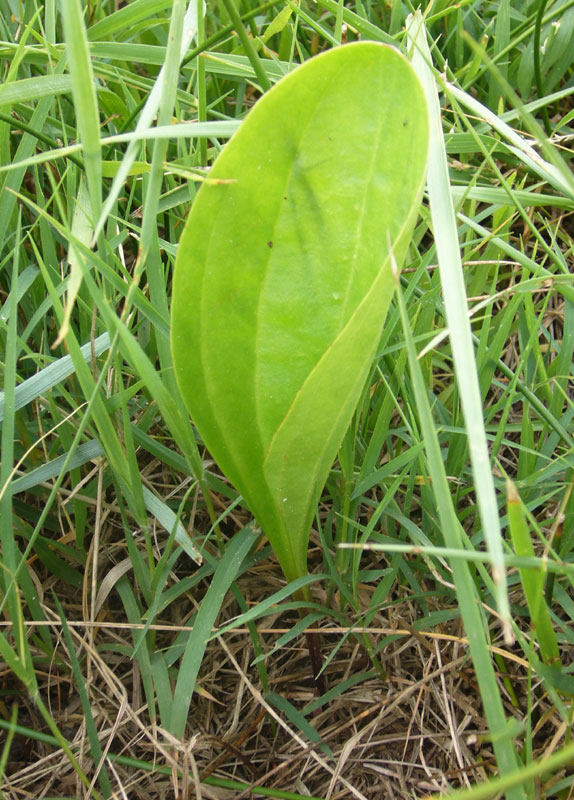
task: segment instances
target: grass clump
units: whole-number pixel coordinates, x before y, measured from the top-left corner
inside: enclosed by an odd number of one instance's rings
[[[571,4],[435,3],[416,16],[403,4],[319,3],[209,4],[139,0],[126,4],[50,0],[43,6],[10,3],[0,10],[2,83],[0,90],[0,349],[2,366],[0,499],[2,684],[0,773],[2,796],[87,797],[418,797],[459,791],[461,797],[567,797],[571,791],[572,597],[574,287],[572,281],[574,185],[571,174],[572,101]],[[369,378],[315,511],[308,555],[310,574],[287,585],[242,499],[217,470],[181,403],[169,346],[172,275],[178,240],[199,185],[254,103],[293,67],[323,51],[357,39],[394,44],[411,58],[434,107],[433,170]],[[302,633],[321,628],[326,693],[317,697]]]

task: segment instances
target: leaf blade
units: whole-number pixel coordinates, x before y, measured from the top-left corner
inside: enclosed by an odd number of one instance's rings
[[[305,573],[305,553],[314,506],[354,409],[372,361],[393,289],[389,255],[391,249],[399,262],[404,256],[422,192],[427,152],[427,123],[422,90],[408,62],[392,48],[366,41],[329,51],[289,74],[264,96],[217,160],[195,202],[179,247],[172,308],[172,346],[178,382],[195,423],[215,459],[244,497],[271,541],[289,581]],[[374,113],[372,107],[373,90],[382,98]]]

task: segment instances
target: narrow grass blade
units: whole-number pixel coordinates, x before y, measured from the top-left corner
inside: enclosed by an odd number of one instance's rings
[[[333,752],[327,743],[322,741],[321,737],[315,730],[300,711],[288,700],[274,692],[271,692],[266,695],[266,700],[285,716],[296,728],[312,742],[316,744],[321,751],[329,758],[334,758]]]
[[[134,276],[134,284],[137,280],[145,267],[152,305],[168,318],[169,309],[163,263],[158,244],[157,215],[165,161],[169,140],[159,139],[154,141],[151,168],[146,191],[136,274]],[[185,5],[183,0],[175,0],[172,10],[165,64],[162,70],[163,84],[157,122],[158,126],[166,126],[172,120],[179,75],[180,51]],[[162,338],[157,340],[160,364],[164,372],[164,380],[171,392],[177,392],[169,341]]]
[[[494,55],[495,57],[508,46],[510,39],[510,0],[501,0],[499,10],[496,16],[496,20],[494,40]],[[492,108],[496,107],[500,99],[500,91],[495,81],[492,80],[489,91],[489,100],[488,105]],[[508,71],[508,66],[502,63],[499,67],[502,76],[506,78]]]
[[[274,653],[287,646],[291,641],[304,633],[307,628],[311,628],[314,624],[322,619],[323,614],[319,612],[316,612],[306,615],[300,619],[285,633],[280,636],[276,641],[272,649],[269,649],[251,662],[255,664],[265,660]]]
[[[95,41],[117,36],[120,31],[124,31],[147,19],[153,15],[171,7],[173,0],[133,0],[129,4],[106,16],[90,27],[88,34],[90,40]]]
[[[146,508],[156,519],[165,530],[170,533],[175,529],[175,540],[182,548],[190,558],[198,564],[202,564],[202,556],[193,544],[187,532],[174,512],[167,505],[144,486],[143,491],[144,500]]]
[[[379,27],[358,14],[343,6],[342,15],[343,22],[353,29],[357,31],[365,38],[396,46],[396,42],[393,37],[388,34]],[[322,8],[336,15],[339,9],[339,4],[338,0],[318,0],[318,5]]]
[[[570,764],[574,758],[574,744],[570,744],[548,756],[544,755],[539,759],[523,767],[515,773],[508,775],[502,775],[481,784],[477,784],[469,789],[456,791],[448,795],[449,800],[489,800],[502,797],[504,792],[507,798],[511,796],[514,789],[524,787],[524,789],[533,785],[536,780],[547,774],[557,774],[560,769]],[[443,795],[430,795],[426,800],[442,800]]]
[[[70,271],[68,280],[64,313],[64,318],[57,337],[52,347],[57,347],[65,338],[69,329],[70,320],[82,281],[82,272],[80,261],[83,257],[82,252],[77,250],[72,240],[69,245],[68,260]],[[81,178],[71,228],[73,237],[88,246],[90,242],[93,230],[90,220],[90,199],[86,183]]]
[[[30,265],[21,272],[18,278],[17,302],[20,302],[21,300],[29,290],[39,273],[37,267]],[[8,322],[11,312],[9,308],[10,304],[7,300],[0,308],[0,323],[4,323]],[[0,392],[0,397],[3,395]]]
[[[150,636],[154,635],[148,633],[144,646],[139,647],[136,658],[140,668],[142,681],[151,719],[155,721],[156,715],[155,696],[153,674],[151,664],[151,655]],[[134,626],[132,637],[135,645],[139,636],[139,632],[135,626],[140,626],[142,619],[142,610],[130,582],[124,574],[117,582],[115,587],[121,599],[128,619]],[[149,584],[144,593],[149,596]]]
[[[319,574],[314,574],[303,577],[291,582],[259,603],[235,618],[233,621],[223,626],[211,634],[211,638],[222,636],[228,632],[247,624],[272,612],[274,613],[289,608],[308,608],[315,607],[303,601],[298,601],[280,606],[283,600],[297,594],[302,589],[327,578],[327,575]],[[325,609],[320,609],[324,613]]]
[[[17,197],[15,193],[19,191],[26,172],[26,167],[20,167],[6,177],[1,185],[0,198],[0,249],[7,240],[6,234],[9,228],[14,212]],[[50,108],[53,102],[53,93],[40,100],[29,122],[32,129],[40,131],[44,129]],[[20,140],[13,161],[23,161],[32,156],[36,149],[38,139],[31,134],[25,133]],[[55,71],[55,75],[59,78],[64,68],[64,62],[62,58]]]
[[[484,424],[482,403],[470,326],[467,313],[467,303],[455,216],[450,188],[448,167],[442,129],[440,104],[431,67],[432,62],[421,14],[418,13],[410,18],[408,33],[411,42],[414,46],[413,64],[424,87],[430,114],[431,130],[428,174],[427,181],[435,242],[456,373],[466,427],[478,505],[486,543],[493,559],[492,573],[496,589],[497,606],[507,636],[510,636],[510,614],[504,565],[500,524]]]
[[[571,284],[570,277],[557,276],[553,273],[537,263],[537,262],[502,238],[497,236],[492,236],[492,232],[473,219],[459,212],[458,217],[461,222],[466,226],[481,236],[489,238],[492,243],[502,252],[528,270],[532,275],[543,278],[559,284],[561,293],[570,300],[574,302],[574,288]]]
[[[233,0],[222,0],[223,3],[231,19],[235,29],[241,41],[262,90],[266,91],[271,88],[271,84],[257,53],[249,36]]]
[[[72,91],[80,140],[83,148],[87,182],[91,205],[91,215],[92,221],[96,219],[101,205],[102,183],[102,173],[100,141],[100,127],[98,105],[94,77],[83,16],[83,8],[80,0],[62,0],[62,18],[70,71],[72,79]]]
[[[536,570],[520,569],[520,575],[531,619],[533,634],[536,638],[540,647],[540,654],[544,662],[550,666],[557,667],[561,664],[560,654],[556,637],[548,612],[544,595],[544,588],[546,577],[545,572],[540,569]],[[515,485],[512,481],[507,480],[507,507],[510,533],[515,551],[518,556],[533,557],[534,551],[527,522],[519,495]]]
[[[14,394],[14,410],[16,411],[25,406],[63,381],[76,370],[71,355],[62,357],[16,387]],[[95,339],[93,343],[87,343],[79,348],[80,355],[87,363],[94,356],[98,356],[110,347],[110,338],[108,333],[105,333]],[[0,423],[4,417],[6,396],[5,392],[0,392]]]
[[[86,272],[84,278],[94,299],[98,302],[98,307],[110,330],[115,330],[126,359],[134,365],[158,406],[165,421],[186,458],[193,473],[199,480],[203,480],[204,470],[189,419],[178,402],[178,394],[171,393],[145,352],[137,339],[128,329],[122,320],[118,318],[97,287],[90,274]]]
[[[113,135],[101,139],[101,147],[108,147],[115,144],[130,143],[137,145],[139,141],[166,139],[174,140],[192,138],[230,138],[240,126],[240,120],[223,120],[190,124],[184,123],[154,127],[150,129]],[[0,165],[0,173],[13,171],[24,168],[28,168],[36,164],[43,164],[60,158],[64,158],[82,152],[82,144],[75,144],[47,151],[8,164]],[[113,178],[117,177],[120,168],[125,170],[125,166],[120,166],[123,162],[113,162]],[[125,175],[133,174],[132,165],[140,163],[133,161]],[[111,162],[103,162],[103,171]]]
[[[5,341],[5,349],[3,357],[4,365],[4,378],[5,416],[0,434],[1,455],[0,466],[0,539],[2,551],[1,564],[4,569],[0,571],[0,584],[12,614],[12,619],[16,619],[18,603],[16,586],[13,591],[9,591],[9,574],[15,575],[17,555],[17,547],[14,535],[12,506],[10,492],[3,490],[11,481],[14,457],[15,415],[15,389],[19,349],[17,333],[18,317],[17,311],[18,307],[19,256],[21,245],[21,214],[19,214],[17,227],[9,297],[6,302],[9,316]]]
[[[533,149],[529,148],[531,152],[523,156],[524,161],[536,171],[542,170],[545,179],[571,197],[574,197],[574,179],[568,165],[561,155],[559,150],[552,145],[547,138],[543,129],[525,107],[518,95],[510,85],[502,76],[499,70],[480,45],[467,36],[467,41],[478,57],[484,60],[493,77],[516,108],[519,116],[539,144],[548,161],[544,161]],[[504,123],[491,112],[466,93],[466,100],[467,106],[480,106],[486,112],[485,116],[494,127],[504,126]],[[524,142],[520,136],[513,134],[518,140],[518,155],[524,152]],[[546,107],[546,98],[542,98],[541,106],[543,113]],[[508,135],[510,129],[506,125],[507,131],[502,135]]]
[[[136,158],[139,147],[137,139],[129,145],[124,156],[122,163],[114,180],[108,196],[105,201],[99,218],[95,226],[94,239],[97,239],[111,210],[116,202],[131,167]],[[136,128],[136,133],[149,129],[160,106],[165,76],[165,65],[161,70],[141,112]],[[183,32],[180,44],[180,63],[197,31],[197,0],[190,0],[183,24]]]
[[[510,142],[509,149],[526,165],[551,185],[571,198],[574,198],[574,187],[558,167],[542,158],[526,140],[505,122],[477,100],[467,93],[448,83],[448,91],[461,105],[465,107],[473,114],[483,119]]]
[[[8,721],[10,726],[7,730],[7,734],[2,748],[2,752],[0,758],[0,785],[4,785],[4,777],[12,746],[13,739],[16,732],[16,727],[18,715],[18,707],[15,703],[12,708],[10,720]]]
[[[28,103],[31,99],[50,98],[69,93],[72,88],[72,78],[68,75],[45,75],[24,79],[3,85],[0,89],[0,107],[12,106],[24,102]]]
[[[160,775],[173,777],[173,766],[161,766],[156,763],[126,756],[110,753],[109,757],[110,761],[126,766],[132,769],[138,769]],[[59,738],[22,725],[15,724],[0,717],[0,730],[10,731],[14,729],[15,733],[25,738],[44,743],[56,748],[60,746]],[[281,800],[323,800],[325,798],[307,794],[302,795],[273,787],[269,787],[258,785],[255,792],[264,797],[277,798]],[[237,792],[246,792],[253,793],[253,787],[247,783],[209,776],[202,781],[205,785],[218,787]],[[182,774],[181,769],[177,769],[177,773],[181,778]],[[65,798],[62,800],[77,800],[77,798]],[[193,774],[189,777],[193,781]]]
[[[457,558],[450,561],[459,605],[467,636],[483,703],[493,741],[493,745],[501,774],[505,775],[518,770],[518,762],[515,750],[510,740],[506,718],[486,640],[482,618],[476,595],[476,589],[467,564]],[[453,505],[440,446],[435,428],[428,397],[411,332],[407,313],[401,291],[399,286],[398,291],[399,306],[407,348],[414,393],[422,430],[431,481],[431,485],[446,546],[453,549],[463,549],[462,529]],[[520,788],[508,793],[508,800],[524,800],[525,796]]]
[[[57,596],[53,593],[53,598],[62,626],[62,632],[70,660],[73,674],[82,707],[86,728],[92,756],[99,769],[98,780],[105,797],[110,797],[113,792],[106,766],[103,760],[103,753],[100,743],[97,730],[93,716],[90,700],[87,692],[85,682],[65,615]]]
[[[169,720],[172,710],[172,706],[173,698],[169,673],[164,654],[160,652],[153,652],[150,657],[150,667],[157,699],[160,720]]]
[[[13,649],[2,634],[0,638],[1,654],[32,695],[37,691],[35,673],[23,620],[21,590],[26,594],[25,600],[32,609],[37,609],[36,589],[32,586],[28,575],[23,576],[21,589],[17,580],[20,552],[17,540],[11,494],[8,489],[12,477],[15,452],[15,387],[17,374],[19,350],[18,335],[18,312],[19,276],[22,227],[19,213],[16,228],[16,236],[9,296],[6,302],[9,312],[4,357],[5,416],[0,435],[0,543],[1,547],[0,570],[0,581],[1,593],[0,612],[6,607],[8,616],[13,624],[12,636],[14,644]]]
[[[247,525],[241,532],[235,534],[229,543],[212,579],[210,586],[202,602],[186,646],[175,688],[172,712],[169,729],[171,733],[179,739],[183,737],[197,676],[211,632],[226,593],[237,574],[245,557],[260,534],[259,530]]]
[[[63,468],[67,471],[77,468],[97,458],[104,456],[106,454],[97,440],[92,440],[77,447],[71,457],[63,455],[45,463],[14,480],[11,485],[11,495],[27,491],[60,475]]]
[[[117,478],[125,492],[136,519],[141,519],[137,511],[138,506],[133,493],[137,491],[137,487],[131,487],[128,463],[117,433],[104,405],[103,399],[99,393],[102,377],[95,381],[91,370],[87,364],[73,330],[70,330],[66,342],[75,372],[85,397],[91,405],[93,417],[93,421],[97,427],[104,449]],[[45,266],[40,260],[45,283],[51,297],[60,325],[64,316],[64,310],[55,290],[51,277]],[[67,234],[71,238],[71,231]]]

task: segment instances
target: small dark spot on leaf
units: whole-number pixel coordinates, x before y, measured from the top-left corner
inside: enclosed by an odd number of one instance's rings
[[[269,248],[272,248],[273,246],[273,241],[268,241],[268,243],[267,243]]]
[[[408,122],[408,118],[405,117],[403,121],[403,127],[407,126]]]

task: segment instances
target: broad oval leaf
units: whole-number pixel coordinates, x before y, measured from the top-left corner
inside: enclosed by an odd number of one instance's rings
[[[411,65],[392,47],[363,41],[337,48],[304,63],[262,97],[220,155],[194,202],[177,252],[172,303],[172,346],[178,383],[195,424],[216,462],[244,497],[270,541],[289,581],[305,573],[309,533],[318,498],[352,415],[371,364],[394,287],[390,250],[398,264],[402,263],[419,207],[427,161],[428,127],[425,97]]]

